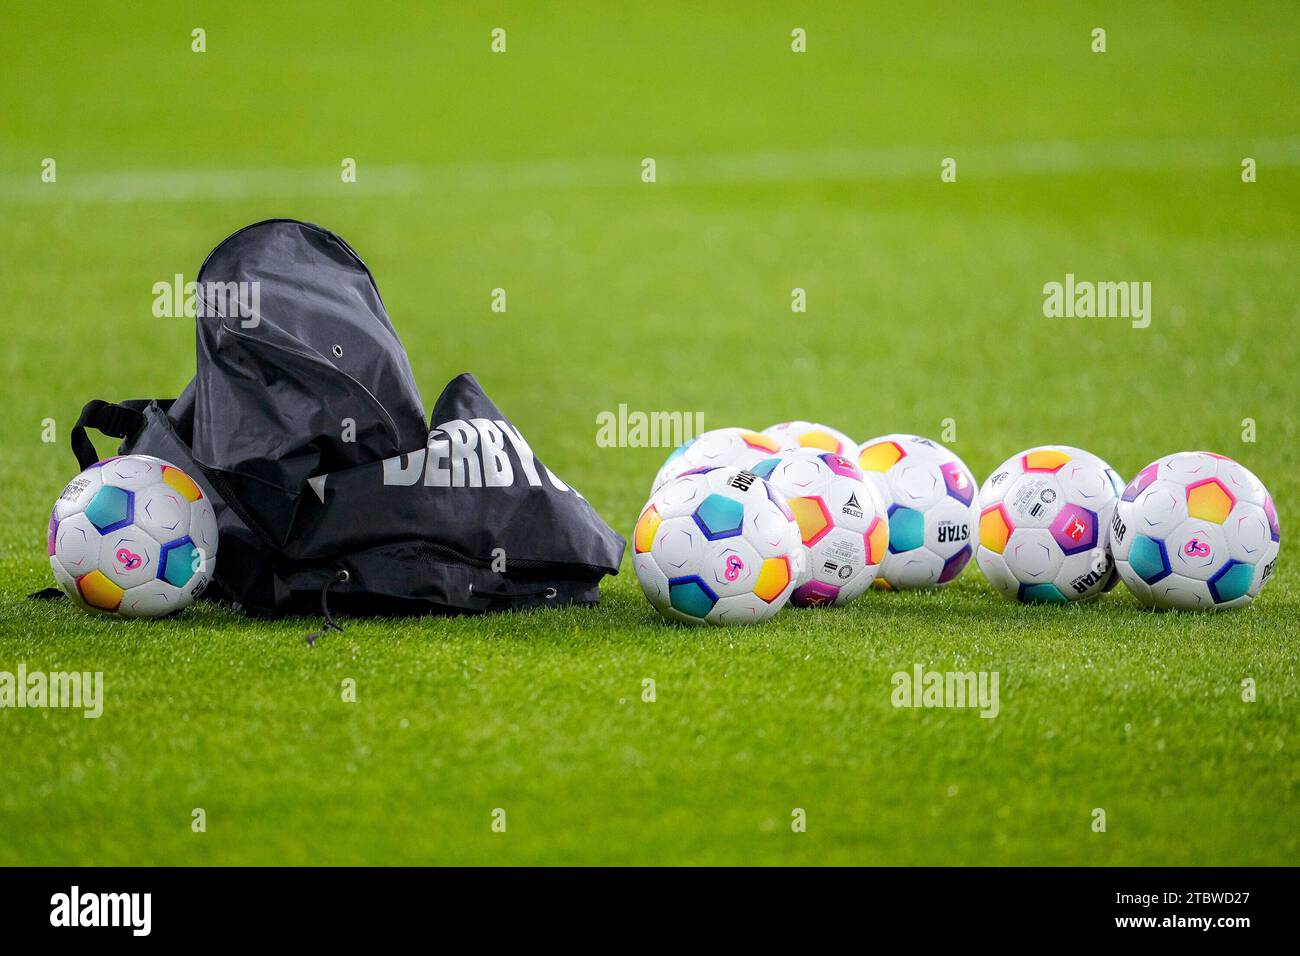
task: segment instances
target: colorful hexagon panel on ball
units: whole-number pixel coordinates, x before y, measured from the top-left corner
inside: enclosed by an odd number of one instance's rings
[[[699,576],[681,577],[669,580],[669,598],[671,606],[683,615],[703,620],[715,606],[718,600],[717,596]]]
[[[1019,599],[1027,603],[1066,603],[1067,597],[1052,583],[1027,584],[1020,584]]]
[[[187,536],[186,537],[164,546],[159,559],[157,577],[176,587],[184,587],[198,571],[200,556],[198,550]]]
[[[1211,594],[1216,604],[1226,604],[1246,596],[1249,591],[1254,575],[1254,567],[1246,563],[1230,559],[1207,582]]]
[[[202,493],[196,482],[184,472],[173,466],[164,466],[162,470],[163,482],[178,492],[187,501],[194,502],[202,498]]]
[[[876,516],[867,530],[864,534],[864,544],[867,554],[867,561],[869,565],[877,565],[883,563],[888,553],[890,541],[890,529],[887,519]]]
[[[121,603],[125,590],[112,581],[102,571],[94,570],[76,579],[76,589],[85,605],[94,610],[109,612],[117,610]]]
[[[662,521],[656,508],[652,504],[644,510],[638,521],[633,534],[633,545],[635,553],[644,553],[650,551],[655,536]]]
[[[973,550],[970,546],[966,546],[945,561],[938,579],[938,584],[946,584],[958,576],[972,557]]]
[[[786,593],[792,580],[792,576],[789,559],[785,557],[777,557],[764,560],[753,590],[758,597],[769,604],[778,600]]]
[[[1002,553],[1013,529],[1012,524],[1003,505],[999,502],[985,510],[980,517],[980,546],[997,553]]]
[[[800,531],[803,544],[811,546],[820,541],[833,527],[833,520],[825,503],[819,496],[787,498],[787,504],[794,515]]]
[[[776,424],[764,429],[763,434],[779,442],[783,449],[805,448],[827,452],[842,456],[853,455],[857,447],[856,443],[844,433],[832,427],[822,424],[804,421],[792,421]]]
[[[739,500],[715,493],[706,497],[696,510],[694,516],[696,522],[709,540],[740,535],[744,517],[744,506]]]
[[[907,454],[896,441],[886,439],[884,440],[874,440],[870,443],[862,446],[859,452],[858,464],[861,470],[885,474]]]
[[[888,513],[889,529],[889,548],[895,553],[916,549],[924,546],[924,516],[922,512],[908,507],[895,506],[890,508]]]
[[[1266,517],[1270,527],[1271,538],[1275,543],[1280,541],[1280,524],[1272,498],[1266,496],[1264,509]]]
[[[1190,517],[1221,524],[1226,520],[1235,503],[1233,496],[1219,479],[1207,479],[1188,486],[1186,490],[1188,513]]]
[[[85,509],[86,516],[101,534],[130,526],[134,517],[134,495],[129,491],[115,487],[101,487]]]
[[[823,453],[819,457],[833,473],[860,481],[863,477],[860,469],[851,461],[836,453]]]
[[[1154,463],[1141,470],[1126,487],[1122,495],[1122,500],[1131,502],[1158,478],[1158,465]]]
[[[215,564],[218,540],[217,522],[211,506],[197,481],[180,468],[153,456],[123,455],[90,466],[65,487],[52,513],[48,555],[54,579],[69,597],[85,609],[131,617],[153,617],[180,611],[204,590]]]
[[[1066,503],[1052,523],[1049,530],[1063,553],[1069,555],[1092,549],[1097,546],[1098,538],[1097,519],[1095,514],[1077,505]]]
[[[792,597],[794,603],[803,607],[817,607],[834,605],[841,591],[838,587],[816,580],[812,580],[796,589]]]
[[[1164,541],[1144,535],[1138,535],[1131,544],[1127,559],[1135,574],[1145,583],[1154,584],[1170,574],[1172,570],[1168,558]]]
[[[1025,473],[1038,472],[1054,473],[1071,460],[1069,454],[1060,448],[1045,448],[1028,451],[1022,455],[1022,464]]]
[[[971,505],[976,491],[974,483],[969,473],[960,461],[951,461],[940,464],[939,469],[944,481],[948,494],[963,505]]]

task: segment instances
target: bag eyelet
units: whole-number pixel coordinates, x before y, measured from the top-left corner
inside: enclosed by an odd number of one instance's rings
[[[340,344],[335,344],[332,348],[332,354],[337,358],[342,358],[343,354],[343,350]]]

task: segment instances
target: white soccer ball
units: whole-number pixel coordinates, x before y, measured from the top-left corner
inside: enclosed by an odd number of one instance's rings
[[[1124,490],[1109,528],[1109,542],[1120,576],[1129,590],[1149,607],[1194,610],[1225,609],[1249,605],[1272,576],[1280,548],[1280,524],[1271,496],[1253,473],[1229,458],[1206,452],[1183,452],[1162,458],[1142,469]]]
[[[64,592],[82,608],[129,617],[157,617],[185,608],[206,587],[215,563],[219,533],[210,500],[190,475],[160,459],[141,454],[106,459],[85,470],[66,486],[55,503],[49,523],[47,549],[53,575]]]
[[[1007,460],[986,480],[979,494],[979,543],[975,559],[988,580],[1004,596],[1026,602],[1062,603],[1090,598],[1113,586],[1117,578],[1106,536],[1124,481],[1099,457],[1071,446],[1053,445],[1031,448]]]
[[[669,481],[691,471],[719,467],[747,468],[785,448],[778,440],[747,429],[730,427],[707,431],[682,444],[670,454],[654,479],[652,493]]]
[[[764,429],[763,434],[773,438],[780,442],[783,448],[808,448],[835,453],[844,457],[852,457],[856,445],[850,437],[838,430],[826,425],[804,421],[792,421],[776,424]]]
[[[977,488],[972,474],[960,458],[942,445],[914,435],[894,434],[878,437],[862,444],[856,457],[867,484],[875,490],[885,505],[889,526],[889,546],[874,584],[880,589],[889,590],[944,586],[960,575],[974,553],[979,512],[975,500]]]
[[[686,623],[735,624],[755,623],[771,617],[786,604],[805,568],[796,524],[783,499],[763,479],[748,471],[734,468],[717,468],[682,476],[661,486],[643,509],[633,532],[633,561],[639,584],[652,605],[667,619]]]
[[[881,501],[863,481],[862,472],[847,458],[831,452],[802,447],[757,463],[752,470],[767,480],[777,492],[783,495],[797,522],[807,568],[790,600],[799,606],[842,605],[861,595],[872,583],[888,546],[889,526]]]

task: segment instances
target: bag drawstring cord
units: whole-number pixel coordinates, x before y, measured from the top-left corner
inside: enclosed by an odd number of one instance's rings
[[[313,647],[317,640],[331,631],[343,632],[344,628],[333,619],[328,606],[328,596],[330,588],[337,583],[347,583],[351,577],[346,569],[340,569],[321,587],[321,611],[324,621],[323,627],[317,632],[309,634],[306,639],[307,643]]]

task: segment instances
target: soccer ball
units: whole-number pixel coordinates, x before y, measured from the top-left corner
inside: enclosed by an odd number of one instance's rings
[[[773,438],[780,442],[783,448],[811,448],[834,453],[846,457],[851,457],[856,446],[852,439],[843,433],[826,425],[801,421],[792,421],[773,425],[764,430],[763,434]]]
[[[1107,533],[1124,481],[1099,457],[1071,446],[1053,445],[1034,447],[1007,460],[986,480],[979,494],[979,544],[975,558],[992,586],[1005,596],[1027,602],[1061,603],[1090,598],[1114,586],[1116,575],[1107,540]]]
[[[786,604],[805,568],[797,527],[784,499],[761,478],[751,472],[734,468],[716,468],[679,477],[656,491],[642,511],[633,533],[633,561],[640,586],[651,603],[664,617],[680,622],[717,624],[754,623],[770,618]]]
[[[972,473],[954,453],[934,442],[914,435],[894,434],[872,439],[861,446],[856,458],[867,482],[877,493],[885,505],[889,526],[889,546],[874,584],[880,589],[888,590],[947,585],[961,573],[973,555],[979,511],[975,503],[976,485]]]
[[[788,451],[758,463],[751,469],[784,496],[795,517],[806,558],[806,570],[790,600],[799,606],[843,605],[858,596],[873,582],[889,541],[889,528],[882,504],[862,480],[862,473],[850,460],[835,453],[806,448]]]
[[[47,548],[53,575],[64,592],[82,608],[129,617],[156,617],[182,609],[200,594],[209,581],[217,552],[217,522],[209,499],[189,474],[151,455],[130,455],[103,460],[82,472],[64,488],[54,506],[49,522]]]
[[[1233,608],[1250,604],[1272,575],[1280,547],[1280,526],[1272,498],[1254,474],[1231,459],[1207,452],[1186,452],[1163,457],[1140,471],[1123,492],[1110,526],[1109,542],[1123,582],[1142,603],[1155,608],[1200,609]]]
[[[707,431],[684,443],[670,454],[656,476],[652,488],[652,493],[669,481],[690,471],[718,467],[746,468],[786,447],[777,440],[753,431],[733,427]]]

